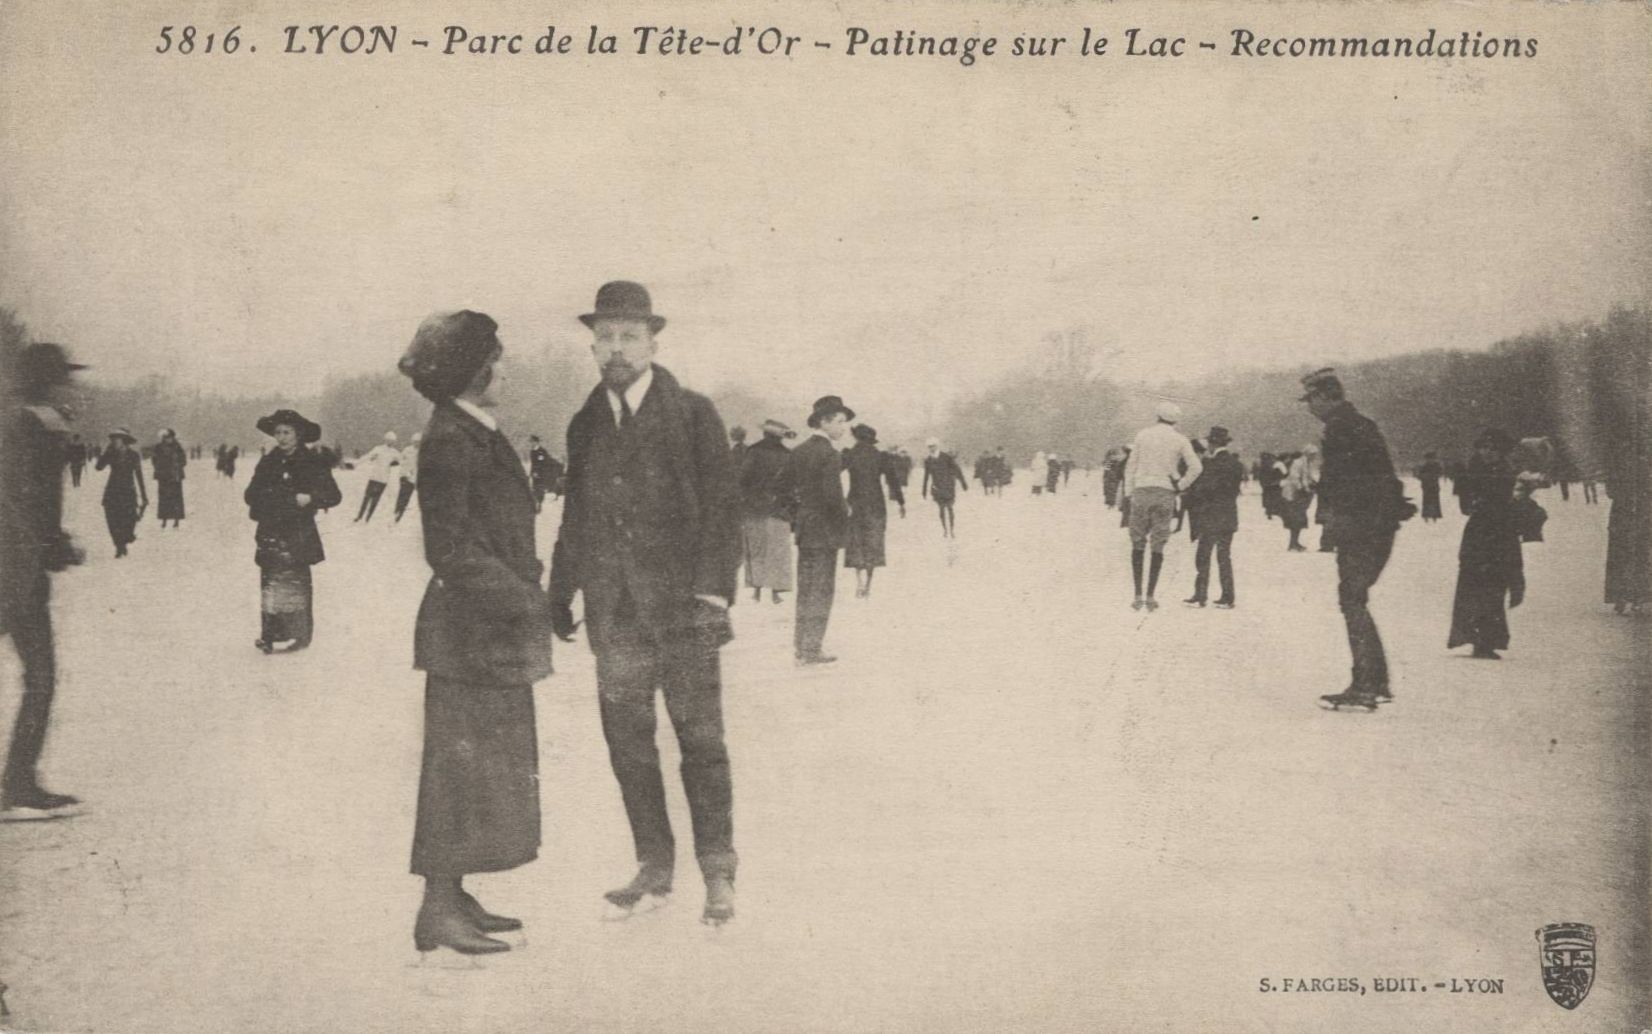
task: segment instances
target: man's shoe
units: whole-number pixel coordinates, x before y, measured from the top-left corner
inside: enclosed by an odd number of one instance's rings
[[[1150,596],[1144,600],[1144,607],[1150,613],[1155,611],[1160,607],[1158,602],[1154,597]]]
[[[479,931],[485,934],[491,933],[512,932],[522,929],[524,923],[519,919],[490,913],[468,892],[460,891],[460,909],[466,920]]]
[[[1207,605],[1204,598],[1195,596],[1188,598],[1183,601],[1185,605],[1192,607],[1197,607],[1201,608]]]
[[[604,897],[613,910],[609,914],[609,918],[624,919],[638,912],[652,911],[666,904],[672,891],[672,872],[664,867],[644,865],[626,886],[605,893]]]
[[[1132,609],[1137,610],[1142,610],[1145,606],[1145,601],[1144,597],[1137,595],[1132,604]]]
[[[701,922],[713,926],[719,926],[735,917],[733,877],[723,876],[711,876],[706,878],[707,896]]]
[[[834,655],[818,654],[798,657],[796,662],[799,667],[805,666],[822,665],[834,663],[837,659]]]
[[[1231,599],[1217,599],[1213,605],[1218,609],[1232,610],[1235,606],[1235,601]]]
[[[1324,695],[1319,698],[1320,707],[1334,711],[1358,709],[1374,713],[1378,707],[1377,698],[1369,694],[1351,691],[1341,693]]]

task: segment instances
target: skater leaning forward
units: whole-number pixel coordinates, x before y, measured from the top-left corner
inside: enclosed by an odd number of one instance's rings
[[[1328,708],[1355,707],[1373,711],[1378,703],[1392,699],[1386,658],[1377,627],[1368,609],[1369,593],[1387,564],[1400,523],[1416,513],[1405,498],[1385,441],[1375,422],[1361,414],[1345,397],[1343,385],[1331,369],[1321,369],[1302,378],[1305,393],[1299,398],[1324,425],[1322,444],[1323,463],[1318,486],[1337,545],[1338,597],[1352,660],[1350,685],[1342,692],[1321,697],[1322,704]]]
[[[280,409],[257,421],[257,429],[275,439],[276,447],[261,457],[243,498],[255,523],[255,560],[260,569],[261,605],[261,633],[255,645],[267,655],[278,642],[291,641],[290,651],[302,650],[310,644],[314,630],[312,567],[326,558],[315,522],[315,511],[338,505],[342,497],[327,461],[308,446],[320,438],[321,428],[291,409]]]
[[[540,801],[533,683],[551,674],[551,622],[535,546],[535,504],[529,480],[493,412],[502,383],[495,366],[502,353],[495,321],[483,314],[468,310],[432,316],[422,324],[398,367],[434,406],[421,446],[417,479],[425,558],[432,572],[416,621],[414,666],[426,673],[424,745],[410,870],[426,882],[414,930],[415,947],[423,953],[444,945],[467,955],[502,952],[510,945],[488,935],[520,928],[520,920],[491,913],[461,886],[464,875],[513,869],[535,859],[540,843]]]
[[[741,549],[736,478],[722,422],[711,400],[680,385],[670,372],[652,362],[664,318],[653,313],[649,293],[636,282],[610,282],[598,290],[594,311],[578,317],[590,329],[601,380],[569,425],[567,490],[551,576],[552,620],[558,636],[571,641],[575,628],[571,606],[576,593],[583,593],[585,625],[595,659],[601,722],[633,838],[639,870],[630,883],[605,895],[618,919],[641,903],[658,904],[672,889],[676,853],[655,737],[657,696],[663,695],[680,747],[682,780],[692,822],[695,853],[707,888],[703,920],[716,925],[733,917],[736,862],[732,829],[732,782],[722,720],[720,648],[733,638],[728,610],[734,598]]]

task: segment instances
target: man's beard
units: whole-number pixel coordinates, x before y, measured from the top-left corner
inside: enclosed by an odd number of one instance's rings
[[[611,364],[601,367],[601,374],[604,384],[617,392],[623,391],[636,381],[641,375],[644,370],[635,368],[627,364]]]

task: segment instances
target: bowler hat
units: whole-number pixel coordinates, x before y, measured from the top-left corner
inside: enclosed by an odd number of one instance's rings
[[[123,438],[131,445],[137,444],[137,439],[126,427],[117,427],[109,433],[108,438]]]
[[[836,413],[841,413],[848,420],[855,420],[855,413],[844,404],[840,396],[833,395],[827,395],[816,400],[811,414],[807,420],[808,426],[817,428],[822,420]]]
[[[18,370],[21,383],[24,387],[37,390],[66,382],[73,372],[89,368],[87,365],[70,361],[63,346],[48,342],[39,342],[25,346],[18,358]]]
[[[318,441],[321,436],[321,426],[307,419],[293,409],[279,409],[256,421],[256,427],[260,432],[273,437],[277,427],[283,425],[291,427],[296,431],[301,442],[308,443]]]
[[[1225,446],[1231,442],[1230,430],[1220,426],[1212,426],[1208,432],[1207,439],[1210,447],[1215,448]]]
[[[666,323],[665,317],[653,314],[649,292],[640,284],[629,281],[614,281],[602,285],[598,290],[593,312],[580,315],[578,319],[588,327],[593,327],[598,319],[622,319],[643,320],[647,322],[651,332],[658,333]]]
[[[1333,368],[1325,367],[1301,377],[1301,383],[1304,389],[1304,394],[1300,396],[1299,401],[1306,401],[1316,393],[1327,392],[1340,395],[1342,389],[1342,385]]]
[[[444,402],[461,394],[499,347],[496,322],[485,314],[470,309],[431,315],[419,326],[407,351],[398,362],[398,370],[411,379],[418,393],[435,402]]]

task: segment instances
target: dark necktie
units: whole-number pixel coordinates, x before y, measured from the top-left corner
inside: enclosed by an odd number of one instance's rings
[[[633,412],[624,393],[619,395],[621,408],[620,411],[620,427],[627,427],[631,421],[633,416]]]

